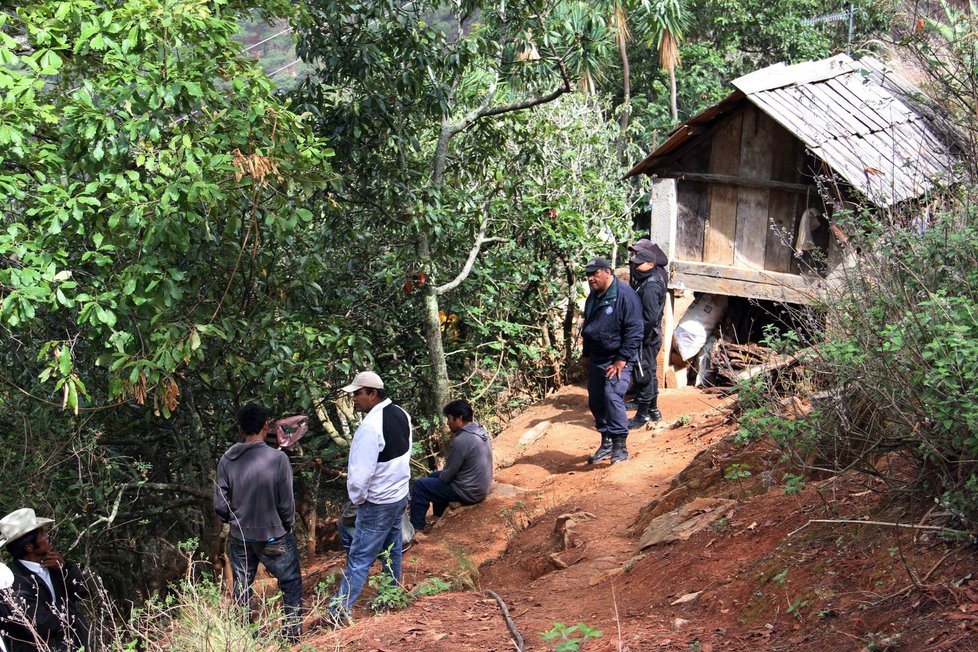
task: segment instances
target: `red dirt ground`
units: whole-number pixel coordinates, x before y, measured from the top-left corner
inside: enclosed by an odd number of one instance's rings
[[[559,641],[543,641],[543,634],[557,623],[589,625],[603,634],[583,643],[581,650],[978,650],[978,580],[975,548],[952,547],[931,531],[850,523],[809,523],[810,519],[896,521],[879,510],[874,486],[846,478],[809,480],[799,495],[784,495],[779,452],[764,444],[746,448],[733,444],[732,398],[725,399],[690,388],[663,391],[659,399],[664,421],[629,435],[630,461],[610,466],[606,461],[592,467],[583,461],[598,444],[582,387],[568,386],[514,419],[494,441],[497,486],[483,504],[448,511],[424,541],[413,544],[404,556],[404,585],[410,590],[436,576],[465,589],[415,599],[407,609],[375,615],[368,610],[369,594],[360,598],[354,626],[335,631],[311,628],[298,649],[484,651],[517,649],[491,590],[501,597],[528,650],[553,650]],[[641,534],[651,520],[698,499],[689,515],[714,521],[687,539],[640,549]],[[342,553],[330,553],[306,564],[306,587],[342,570]],[[551,424],[535,442],[519,444],[525,432],[547,420]],[[723,476],[734,463],[752,474],[736,482]],[[554,532],[559,516],[577,514],[565,530]]]

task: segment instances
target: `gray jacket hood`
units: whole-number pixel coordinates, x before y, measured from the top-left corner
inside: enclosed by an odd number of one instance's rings
[[[257,441],[248,443],[244,442],[240,442],[232,446],[225,452],[225,456],[232,460],[236,460],[257,447],[267,447],[267,444],[263,441]]]
[[[489,437],[487,432],[481,424],[473,421],[467,424],[460,429],[458,433],[467,432],[477,436],[484,441],[488,441]]]

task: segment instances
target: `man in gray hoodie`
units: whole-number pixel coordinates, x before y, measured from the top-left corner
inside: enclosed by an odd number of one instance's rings
[[[238,411],[237,429],[245,441],[232,445],[218,463],[213,507],[220,519],[230,527],[228,549],[232,570],[235,597],[250,610],[251,589],[260,561],[277,580],[283,599],[285,615],[283,635],[291,643],[297,642],[301,631],[301,608],[302,586],[299,559],[293,528],[295,521],[295,505],[293,489],[293,475],[288,457],[281,451],[271,447],[265,441],[268,429],[268,413],[262,406],[249,402]]]
[[[474,504],[483,501],[490,491],[493,480],[493,462],[491,441],[484,427],[473,419],[473,410],[466,400],[456,400],[445,406],[443,411],[453,435],[444,467],[426,477],[417,479],[413,485],[410,514],[411,522],[417,532],[423,532],[426,525],[426,515],[430,504],[435,517],[440,517],[451,502]]]

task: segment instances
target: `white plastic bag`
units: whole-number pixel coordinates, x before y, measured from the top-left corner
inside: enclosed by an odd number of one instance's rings
[[[678,351],[683,360],[689,360],[696,356],[705,344],[709,335],[714,329],[722,317],[728,302],[728,297],[724,295],[700,294],[687,309],[673,332],[673,348]]]

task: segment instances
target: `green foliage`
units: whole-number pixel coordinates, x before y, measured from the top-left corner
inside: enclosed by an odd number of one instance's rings
[[[736,482],[738,482],[752,475],[749,469],[749,465],[741,463],[733,464],[727,467],[724,472],[724,477],[729,480]]]
[[[135,649],[153,652],[168,650],[176,652],[196,652],[206,650],[258,650],[277,649],[280,644],[281,611],[269,604],[260,605],[254,624],[250,623],[243,610],[220,585],[205,579],[182,582],[172,588],[165,598],[156,597],[147,601],[133,612],[128,626],[117,631],[113,641],[103,641],[103,649]]]
[[[412,595],[417,596],[431,596],[453,590],[452,584],[444,579],[439,577],[431,577],[422,582],[412,591]]]
[[[479,2],[448,6],[435,2],[365,4],[316,0],[297,23],[298,51],[317,71],[294,91],[295,103],[314,117],[316,128],[336,149],[342,206],[323,196],[319,211],[333,219],[333,240],[340,250],[333,279],[352,299],[348,305],[371,342],[384,342],[375,363],[385,374],[402,378],[401,396],[417,401],[419,422],[431,433],[449,386],[490,406],[510,404],[524,394],[537,395],[558,384],[572,343],[571,326],[563,317],[574,303],[580,262],[595,250],[602,231],[619,241],[627,237],[627,213],[614,155],[615,127],[606,122],[601,102],[572,94],[576,81],[590,87],[599,76],[604,60],[614,55],[612,34],[584,2],[530,3]]]
[[[602,637],[602,632],[594,627],[581,623],[569,626],[556,621],[549,631],[542,633],[544,642],[557,641],[554,652],[576,652],[584,647],[587,640]]]
[[[323,354],[356,335],[339,318],[326,320],[331,298],[322,296],[318,248],[324,226],[302,203],[331,179],[328,148],[276,94],[273,85],[235,43],[237,19],[255,7],[262,15],[284,3],[229,4],[223,0],[128,0],[64,2],[29,0],[0,15],[0,85],[6,89],[0,101],[0,320],[6,346],[2,348],[5,464],[17,464],[25,482],[0,499],[7,510],[27,504],[57,519],[59,538],[78,538],[78,553],[106,572],[112,591],[134,595],[127,573],[138,561],[99,564],[106,551],[133,550],[130,541],[148,536],[147,550],[158,550],[153,537],[198,537],[203,547],[211,544],[209,497],[214,463],[233,438],[229,422],[237,404],[258,394],[275,412],[307,410],[327,375]]]
[[[840,471],[850,469],[885,478],[890,489],[925,503],[939,502],[967,530],[978,531],[978,469],[974,464],[978,451],[978,359],[978,229],[975,225],[971,200],[949,198],[927,229],[917,234],[898,228],[880,228],[878,218],[850,214],[846,230],[860,235],[861,258],[847,269],[829,303],[831,319],[825,342],[817,347],[817,355],[806,363],[809,385],[817,397],[807,415],[784,415],[777,401],[766,400],[763,385],[748,391],[742,420],[749,438],[769,435],[800,464]],[[880,465],[880,459],[897,453],[910,466]],[[785,490],[801,488],[800,476],[785,475]],[[907,216],[891,215],[891,225],[906,224]]]
[[[915,29],[906,35],[904,41],[910,52],[916,54],[938,95],[942,100],[943,108],[951,112],[955,122],[966,134],[968,152],[973,153],[978,135],[978,120],[973,109],[978,98],[978,48],[975,44],[974,34],[978,28],[978,2],[970,1],[961,9],[953,3],[941,1],[940,12],[909,16]],[[965,164],[973,174],[977,168],[974,155],[965,158]]]
[[[805,20],[839,11],[844,5],[823,0],[778,0],[761,4],[745,0],[689,0],[684,10],[690,25],[682,32],[686,37],[680,49],[680,64],[676,71],[679,120],[686,120],[733,92],[729,82],[739,76],[778,62],[795,63],[827,57],[845,48],[848,37],[848,21],[806,24]],[[673,125],[668,106],[669,84],[667,72],[659,66],[658,40],[637,38],[629,51],[632,79],[632,117],[629,130],[634,141],[647,148],[661,142]],[[891,3],[861,0],[854,3],[853,46],[887,32],[889,22],[894,14]],[[609,91],[615,91],[619,88],[617,79],[609,80]],[[652,6],[669,3],[645,2]]]
[[[805,486],[805,484],[803,476],[791,473],[787,473],[783,476],[782,481],[784,488],[784,495],[800,495]]]

